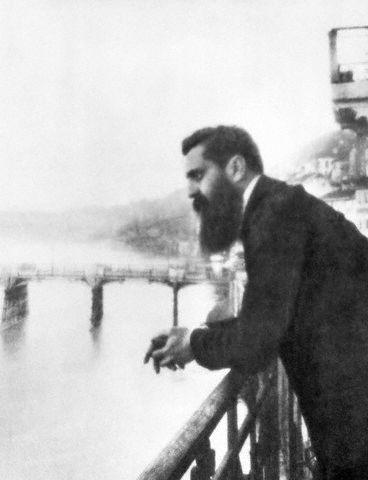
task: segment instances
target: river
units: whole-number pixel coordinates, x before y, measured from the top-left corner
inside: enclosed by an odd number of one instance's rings
[[[143,365],[143,356],[152,335],[169,326],[172,320],[172,290],[165,286],[138,280],[107,284],[104,288],[104,316],[99,331],[92,333],[90,329],[91,290],[86,284],[61,280],[47,280],[40,282],[30,282],[28,289],[29,312],[25,320],[0,332],[0,445],[2,460],[0,464],[0,477],[9,480],[133,480],[165,445],[226,373],[203,370],[193,362],[183,371],[174,372],[166,370],[157,376],[150,366]],[[23,243],[1,239],[0,244],[0,264],[28,263],[83,266],[92,270],[94,263],[151,264],[155,261],[111,244]],[[215,293],[210,285],[189,286],[179,292],[179,323],[191,326],[200,324],[215,301]],[[222,430],[213,441],[221,445]]]

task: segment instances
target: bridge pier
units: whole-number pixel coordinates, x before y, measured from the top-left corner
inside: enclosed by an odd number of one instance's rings
[[[97,280],[91,289],[92,293],[92,301],[91,316],[91,320],[92,328],[98,328],[101,323],[103,315],[103,285],[105,283],[101,280]]]
[[[178,297],[180,289],[185,287],[186,286],[191,284],[191,282],[172,280],[166,280],[166,281],[162,283],[165,283],[172,288],[173,294],[173,321],[172,326],[174,327],[178,326],[179,312],[179,306]]]
[[[15,323],[25,318],[28,313],[28,285],[25,279],[18,277],[10,277],[7,282],[4,292],[4,299],[2,317],[2,324],[10,324]]]
[[[174,327],[178,326],[178,294],[181,287],[181,285],[177,282],[176,282],[172,285],[173,291],[173,325]]]
[[[174,279],[165,279],[164,283],[172,288],[173,294],[173,321],[172,326],[174,327],[178,326],[179,322],[179,291],[183,288],[187,286],[196,284],[197,282],[192,280],[184,279],[180,280]],[[230,294],[229,292],[230,288],[230,282],[225,282],[223,283],[218,283],[217,285],[216,292],[220,300],[225,297],[228,298]]]

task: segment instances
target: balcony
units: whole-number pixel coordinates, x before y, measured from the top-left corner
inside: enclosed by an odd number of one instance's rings
[[[307,439],[303,438],[302,418],[296,398],[289,388],[286,375],[279,360],[267,372],[246,381],[240,372],[231,370],[188,421],[151,464],[143,472],[137,480],[175,480],[188,477],[192,480],[308,480],[312,479],[316,469],[316,463]],[[216,463],[216,453],[211,447],[211,435],[223,417],[227,417],[227,450],[220,462]],[[238,428],[238,405],[243,402],[247,405],[247,414]],[[248,473],[243,473],[244,464],[248,465]]]

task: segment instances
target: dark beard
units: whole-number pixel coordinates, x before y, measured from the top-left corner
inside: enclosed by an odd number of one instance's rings
[[[238,237],[242,219],[242,194],[236,190],[232,184],[224,177],[220,177],[215,187],[211,199],[208,199],[200,193],[194,198],[193,205],[194,210],[199,214],[200,220],[200,228],[199,237],[201,249],[205,255],[209,255],[221,252],[229,248]]]

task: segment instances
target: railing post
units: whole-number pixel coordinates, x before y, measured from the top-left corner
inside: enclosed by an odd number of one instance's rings
[[[250,480],[257,480],[260,478],[259,457],[258,453],[257,434],[257,420],[250,432],[250,453],[249,451],[250,457]]]
[[[287,377],[280,360],[278,360],[277,372],[278,380],[278,397],[279,401],[278,410],[279,424],[280,446],[280,474],[285,478],[290,479],[290,440],[289,417],[288,403],[289,401],[289,385]]]
[[[262,480],[279,480],[280,476],[280,446],[279,421],[277,413],[279,404],[278,401],[277,374],[277,367],[275,364],[272,369],[274,373],[272,378],[271,387],[268,394],[259,417],[259,436],[258,441],[259,455],[261,464]]]
[[[304,442],[302,432],[302,416],[299,404],[296,397],[294,395],[296,404],[296,413],[297,417],[296,422],[297,447],[297,478],[300,479],[304,478],[305,474],[305,461]]]
[[[296,436],[294,420],[294,394],[289,387],[288,396],[288,416],[289,438],[289,465],[290,471],[289,480],[297,480],[296,475],[296,468],[297,464],[296,455]]]
[[[238,437],[238,427],[237,404],[236,398],[230,405],[227,412],[227,435],[228,451],[236,448]],[[232,463],[229,468],[228,475],[227,479],[236,480],[241,480],[243,477],[239,456],[233,457]]]
[[[260,459],[259,448],[259,444],[257,441],[257,432],[259,429],[259,416],[254,423],[251,429],[249,434],[250,444],[250,449],[249,453],[250,459],[250,471],[249,476],[250,480],[262,480],[261,470],[262,471]],[[257,375],[253,377],[249,378],[246,384],[242,389],[241,396],[245,402],[249,411],[253,411],[256,405],[257,396],[257,392],[259,391],[261,381]]]
[[[198,450],[196,456],[196,465],[191,469],[190,480],[211,480],[211,478],[215,472],[215,451],[211,448],[210,444],[210,440],[208,438],[204,441],[203,441]]]
[[[295,395],[289,387],[289,442],[290,474],[290,480],[300,480],[303,476],[304,472],[303,470],[304,460],[303,441],[301,429],[301,413]]]

